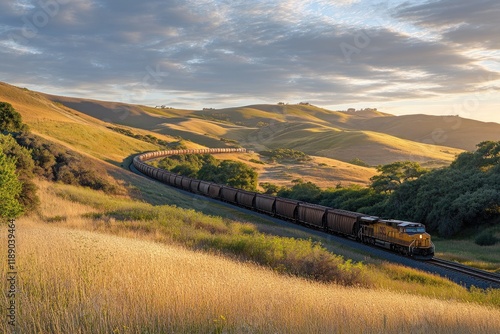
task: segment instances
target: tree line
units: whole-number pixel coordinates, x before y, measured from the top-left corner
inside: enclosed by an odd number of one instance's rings
[[[432,170],[423,168],[417,162],[401,161],[376,167],[379,174],[372,177],[369,187],[357,185],[344,186],[340,184],[333,188],[322,189],[315,184],[299,179],[292,181],[293,185],[289,187],[283,187],[270,183],[259,183],[265,193],[311,203],[388,218],[420,222],[426,225],[428,231],[444,237],[452,237],[465,228],[475,227],[479,228],[500,223],[500,142],[486,141],[478,144],[475,152],[465,152],[457,156],[450,166]],[[155,164],[159,167],[186,176],[255,191],[257,182],[257,173],[245,164],[232,161],[219,161],[210,155],[174,155],[163,159]],[[494,238],[489,238],[489,242],[495,242]]]
[[[268,183],[261,184],[267,193],[335,208],[359,212],[382,217],[421,222],[426,225],[428,231],[434,232],[443,237],[452,237],[465,228],[500,224],[500,142],[485,141],[478,144],[475,152],[465,152],[457,156],[450,166],[433,170],[422,168],[418,163],[407,161],[397,162],[377,167],[379,174],[371,178],[371,184],[367,187],[354,185],[348,186],[339,185],[335,188],[323,189],[312,183],[294,179],[292,187],[281,187]]]

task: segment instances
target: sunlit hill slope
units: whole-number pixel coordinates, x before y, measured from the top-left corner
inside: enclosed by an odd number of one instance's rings
[[[286,183],[306,173],[306,180],[316,181],[327,177],[329,187],[339,182],[366,184],[376,172],[373,167],[401,160],[413,160],[429,167],[447,166],[462,150],[471,150],[482,140],[500,140],[500,124],[479,122],[458,117],[440,117],[423,115],[395,116],[374,110],[366,110],[354,112],[333,111],[306,104],[266,104],[220,109],[206,108],[198,110],[152,107],[69,97],[48,95],[0,83],[0,100],[11,103],[22,115],[34,132],[117,165],[132,153],[160,149],[156,146],[112,131],[107,127],[118,125],[140,134],[149,134],[168,141],[183,139],[188,147],[223,147],[240,146],[257,151],[280,148],[289,148],[302,151],[313,157],[313,163],[307,166],[293,165],[254,165],[262,175],[261,180]],[[259,154],[235,157],[246,162],[262,159]],[[371,168],[355,165],[353,161],[362,162]]]
[[[341,160],[346,162],[358,158],[370,165],[384,164],[399,160],[413,160],[433,166],[445,165],[453,160],[455,155],[465,150],[473,150],[481,140],[500,140],[500,124],[476,121],[455,116],[434,116],[424,115],[396,116],[373,110],[365,110],[352,113],[328,110],[311,105],[255,105],[220,109],[204,108],[204,110],[183,110],[168,108],[156,108],[65,97],[47,96],[51,100],[104,120],[186,138],[204,145],[224,145],[220,138],[237,141],[240,146],[260,150],[281,147],[301,150],[311,155],[316,155]]]

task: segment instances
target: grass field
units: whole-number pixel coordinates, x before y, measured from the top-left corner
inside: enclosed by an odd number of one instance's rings
[[[490,246],[482,246],[478,245],[474,242],[475,236],[478,234],[471,231],[465,231],[458,236],[452,239],[443,239],[435,238],[434,242],[436,246],[437,256],[452,261],[456,261],[471,266],[490,271],[500,273],[500,242]],[[493,234],[500,240],[500,227],[496,226],[488,229],[489,233]]]
[[[129,229],[116,225],[114,231],[101,228],[100,224],[113,223],[109,221],[96,222],[87,215],[127,204],[127,200],[112,198],[98,202],[104,207],[98,208],[62,199],[55,194],[69,188],[40,184],[44,195],[41,217],[29,217],[18,220],[16,229],[18,274],[16,302],[18,306],[16,331],[20,333],[319,333],[496,333],[500,328],[500,297],[489,294],[490,301],[486,300],[483,292],[467,292],[456,285],[397,266],[382,265],[383,271],[372,272],[373,276],[392,276],[392,281],[402,285],[407,292],[393,292],[394,287],[346,287],[335,284],[323,284],[281,274],[251,263],[235,261],[219,255],[204,253],[157,240],[147,233],[147,229]],[[445,290],[456,293],[447,297],[423,296],[415,289],[427,277],[428,286],[436,285],[433,295]],[[1,261],[2,291],[7,291],[6,261]],[[0,322],[0,332],[8,332],[9,328],[5,322]],[[6,245],[5,233],[0,233],[0,245]],[[0,315],[4,320],[6,309],[1,308]],[[413,280],[412,285],[403,283]],[[465,297],[466,302],[457,301]]]

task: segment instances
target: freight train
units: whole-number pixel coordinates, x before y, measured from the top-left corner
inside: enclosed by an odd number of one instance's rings
[[[137,170],[163,183],[197,194],[270,215],[312,228],[321,230],[329,233],[341,235],[365,243],[380,246],[402,254],[408,256],[424,260],[431,259],[434,254],[434,246],[423,224],[391,219],[385,219],[360,213],[333,208],[234,188],[228,186],[191,178],[173,173],[148,165],[145,161],[171,155],[192,154],[243,153],[247,150],[243,148],[221,148],[217,149],[191,149],[158,151],[141,154],[134,157],[133,164]]]

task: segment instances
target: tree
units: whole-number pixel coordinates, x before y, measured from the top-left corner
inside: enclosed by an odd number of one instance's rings
[[[267,194],[274,195],[278,193],[280,191],[281,187],[275,184],[274,184],[267,182],[263,182],[259,184],[264,190],[264,193]]]
[[[220,162],[207,161],[198,172],[198,178],[207,181],[228,185],[230,186],[247,190],[255,190],[258,182],[258,175],[252,168],[241,162],[227,160]]]
[[[22,183],[22,189],[18,197],[19,202],[24,208],[24,212],[32,212],[39,206],[39,199],[37,195],[37,188],[32,180],[34,176],[33,172],[35,165],[31,156],[31,152],[25,148],[19,145],[13,137],[9,135],[4,135],[0,134],[0,148],[5,155],[15,161],[16,171],[18,180]]]
[[[377,167],[377,170],[382,174],[374,176],[370,179],[372,182],[371,186],[375,191],[390,193],[400,187],[403,182],[416,179],[429,171],[420,166],[417,162],[405,161],[401,161]]]
[[[483,141],[476,145],[477,148],[475,152],[465,152],[460,154],[457,158],[451,165],[452,168],[465,169],[463,170],[472,168],[486,170],[492,167],[500,164],[500,141],[496,142],[492,141]]]
[[[236,161],[224,160],[219,164],[218,169],[219,174],[221,178],[225,177],[225,183],[229,185],[234,187],[239,188],[246,190],[255,190],[257,186],[258,182],[258,174],[252,168],[241,162]]]
[[[295,184],[290,188],[283,189],[278,192],[278,196],[307,202],[316,203],[321,194],[321,190],[318,186],[313,183],[309,181],[305,182],[301,179],[297,179],[292,181]]]
[[[14,109],[12,105],[6,102],[0,102],[0,131],[13,132],[17,132],[26,131],[27,127],[22,121],[21,115]]]
[[[7,157],[0,148],[0,217],[5,218],[16,218],[23,212],[23,208],[18,199],[18,197],[22,190],[22,184],[18,179],[16,173],[16,164],[15,159]]]

